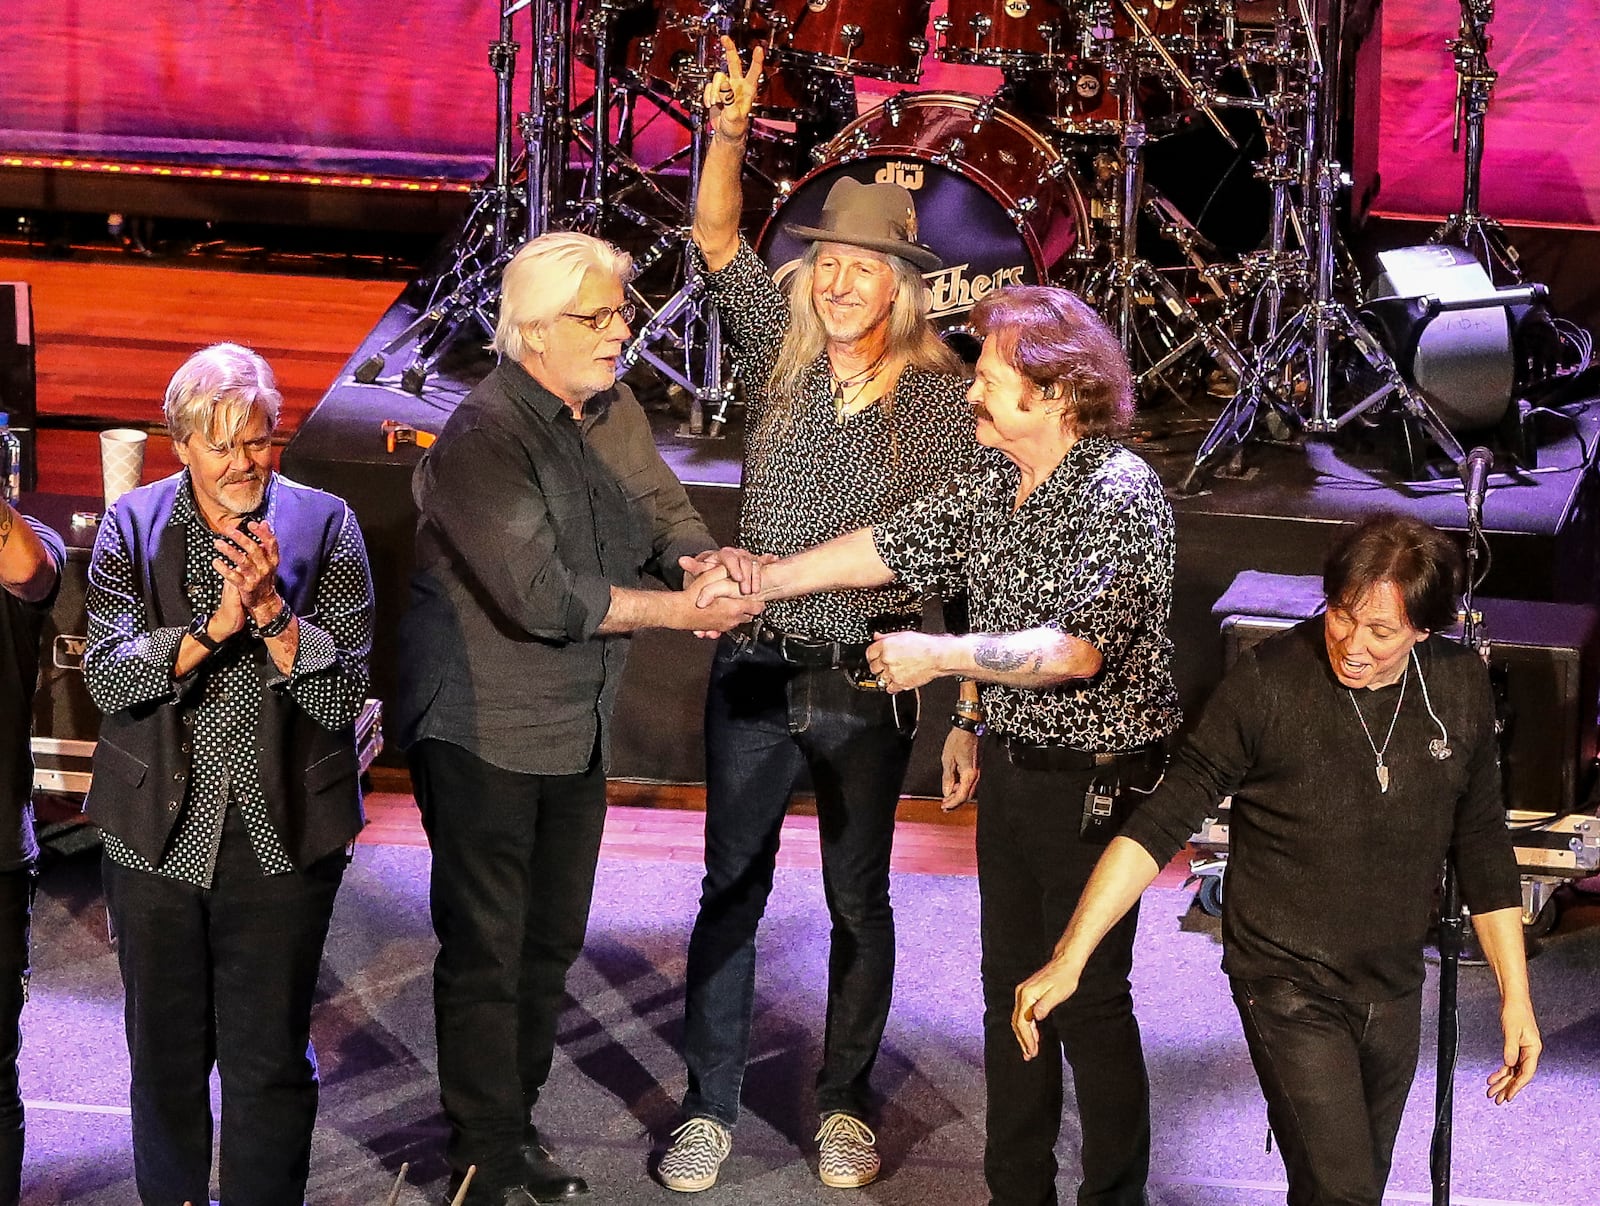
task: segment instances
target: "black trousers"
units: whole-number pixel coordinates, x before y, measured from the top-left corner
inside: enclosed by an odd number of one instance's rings
[[[29,936],[32,904],[37,878],[36,869],[27,867],[0,873],[0,1206],[14,1206],[19,1202],[24,1144],[24,1111],[19,1089],[18,1065],[21,1043],[20,1017],[27,995],[29,972]]]
[[[432,852],[431,911],[440,948],[434,967],[434,998],[441,1100],[451,1130],[447,1155],[456,1178],[476,1163],[474,1186],[492,1192],[522,1182],[522,1141],[532,1135],[530,1116],[549,1073],[568,972],[583,947],[605,814],[605,779],[596,757],[583,774],[562,776],[520,774],[495,767],[454,744],[427,739],[413,746],[409,755],[415,790]]]
[[[1357,1004],[1324,997],[1283,979],[1235,980],[1231,983],[1251,1056],[1266,1100],[1268,1117],[1288,1173],[1290,1206],[1379,1206],[1389,1174],[1394,1145],[1419,1055],[1421,990],[1390,1001]]]
[[[103,878],[125,991],[125,1022],[131,1069],[130,1091],[136,1184],[143,1206],[175,1206],[208,1202],[213,1132],[208,1078],[214,1064],[221,1080],[220,1198],[224,1206],[302,1206],[318,1100],[317,1068],[309,1037],[310,1017],[323,947],[347,858],[341,850],[301,872],[263,876],[238,808],[230,806],[210,890],[103,860]]]
[[[1128,978],[1137,923],[1136,907],[1107,936],[1085,966],[1077,993],[1040,1023],[1041,1053],[1025,1062],[1009,1025],[1016,985],[1047,962],[1104,847],[1078,837],[1084,794],[1094,776],[1093,771],[1035,771],[1012,766],[999,743],[989,739],[983,745],[977,847],[981,918],[987,1135],[983,1169],[996,1206],[1052,1206],[1057,1201],[1055,1148],[1063,1107],[1063,1056],[1072,1069],[1081,1136],[1082,1181],[1076,1198],[1081,1206],[1136,1206],[1143,1201],[1149,1163],[1150,1134],[1148,1081]]]

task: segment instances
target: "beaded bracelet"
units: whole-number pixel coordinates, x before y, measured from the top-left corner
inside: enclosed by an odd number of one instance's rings
[[[274,638],[283,634],[287,629],[294,618],[289,604],[284,600],[278,613],[270,620],[266,624],[257,626],[257,634],[264,639]]]

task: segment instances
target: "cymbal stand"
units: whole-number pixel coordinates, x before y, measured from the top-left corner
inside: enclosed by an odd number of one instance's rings
[[[623,150],[629,136],[625,126],[615,138],[611,132],[615,113],[623,124],[630,121],[635,98],[646,97],[673,120],[693,131],[693,121],[684,117],[649,86],[632,83],[614,69],[612,61],[612,30],[621,7],[619,0],[601,0],[588,19],[595,48],[593,95],[571,118],[575,143],[589,155],[582,196],[574,207],[578,224],[600,236],[606,234],[615,216],[645,230],[661,234],[671,232],[673,226],[627,202],[628,195],[641,190],[649,194],[661,209],[678,216],[688,215],[684,203],[661,186],[654,177],[670,165],[689,154],[693,147],[678,150],[648,169]],[[611,181],[624,176],[627,182],[612,190]],[[586,129],[578,115],[586,111],[590,118]]]
[[[1429,238],[1432,243],[1453,243],[1482,258],[1492,281],[1507,278],[1515,284],[1523,281],[1520,258],[1501,223],[1482,214],[1479,210],[1486,116],[1498,74],[1489,64],[1488,53],[1491,42],[1487,29],[1494,16],[1494,0],[1459,0],[1461,19],[1458,37],[1450,42],[1457,79],[1452,151],[1460,151],[1464,127],[1466,146],[1461,210],[1448,218]]]
[[[1341,54],[1344,0],[1322,0],[1328,20],[1321,26],[1323,45],[1316,47],[1318,25],[1308,25],[1312,86],[1308,91],[1308,146],[1318,150],[1307,171],[1315,179],[1316,203],[1312,257],[1314,268],[1312,295],[1283,325],[1259,353],[1252,378],[1227,405],[1199,447],[1193,467],[1181,488],[1196,489],[1204,470],[1226,449],[1242,444],[1250,435],[1261,405],[1272,405],[1292,424],[1313,435],[1333,435],[1350,422],[1394,398],[1409,421],[1420,427],[1456,465],[1464,458],[1459,442],[1378,341],[1345,305],[1333,298],[1337,245],[1335,201],[1341,169],[1335,152],[1337,83]],[[1332,359],[1336,340],[1352,346],[1381,381],[1377,388],[1336,418],[1332,410]],[[1301,380],[1294,367],[1301,364],[1310,411],[1305,417],[1268,388],[1268,382]]]
[[[534,48],[528,113],[521,115],[519,129],[525,144],[527,239],[537,238],[551,230],[563,203],[564,177],[571,137],[566,101],[570,94],[571,41],[570,5],[560,0],[520,0],[531,4],[533,25],[532,44]]]
[[[1132,364],[1136,353],[1147,362],[1141,370],[1136,364],[1136,385],[1145,393],[1176,363],[1199,346],[1241,383],[1251,378],[1251,366],[1230,335],[1220,327],[1205,320],[1183,294],[1137,250],[1138,218],[1145,195],[1143,150],[1148,133],[1139,108],[1137,50],[1132,46],[1118,75],[1123,117],[1120,135],[1120,155],[1114,253],[1108,263],[1093,273],[1083,289],[1085,299],[1109,317]],[[1151,359],[1145,354],[1136,312],[1144,309],[1160,342],[1159,355]]]
[[[1296,114],[1303,116],[1307,105],[1302,87],[1296,87],[1297,68],[1303,68],[1305,56],[1295,35],[1310,26],[1304,0],[1280,0],[1275,15],[1271,45],[1255,50],[1256,60],[1241,49],[1235,60],[1249,96],[1236,96],[1211,90],[1206,97],[1217,107],[1251,110],[1260,122],[1267,158],[1255,163],[1255,175],[1268,184],[1271,198],[1265,247],[1240,256],[1237,268],[1231,273],[1238,296],[1253,295],[1249,318],[1240,324],[1247,343],[1257,345],[1271,340],[1279,328],[1286,295],[1309,291],[1307,220],[1302,214],[1303,200],[1311,191],[1303,188],[1301,203],[1296,204],[1293,185],[1302,182],[1308,145],[1303,137],[1297,141],[1291,124]],[[1249,69],[1260,61],[1274,72],[1271,91],[1259,91]],[[1288,10],[1292,1],[1300,5],[1301,21],[1290,21]]]
[[[400,380],[401,388],[420,396],[431,373],[463,329],[470,324],[491,337],[495,326],[501,273],[511,254],[511,228],[521,202],[511,186],[511,138],[512,86],[519,47],[513,36],[513,16],[527,1],[519,0],[499,9],[499,35],[487,52],[496,80],[496,143],[492,184],[477,189],[477,198],[451,250],[449,265],[435,277],[431,294],[419,317],[354,370],[354,379],[366,385],[377,381],[390,358],[407,346],[415,347]]]
[[[733,392],[725,370],[720,314],[708,294],[698,255],[690,248],[691,232],[686,228],[681,233],[683,284],[641,327],[620,357],[618,371],[626,371],[643,359],[690,396],[690,416],[677,433],[682,438],[719,438],[723,433]],[[712,135],[703,104],[689,104],[691,127],[689,188],[686,207],[690,222],[699,193],[705,152]],[[730,31],[732,16],[721,0],[710,0],[696,44],[696,61],[702,72],[711,60],[718,35]],[[682,353],[681,367],[658,352],[657,344]]]

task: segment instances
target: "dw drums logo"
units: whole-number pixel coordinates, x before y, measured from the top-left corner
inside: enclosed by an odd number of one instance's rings
[[[897,184],[914,193],[922,188],[924,176],[924,166],[917,162],[903,162],[891,161],[885,163],[874,176],[874,182]]]

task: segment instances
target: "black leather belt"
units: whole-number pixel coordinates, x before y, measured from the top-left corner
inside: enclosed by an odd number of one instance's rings
[[[789,634],[757,622],[746,629],[737,630],[759,645],[773,650],[783,659],[795,665],[810,668],[857,667],[864,662],[867,643],[851,643],[818,639]]]
[[[1008,760],[1015,766],[1025,769],[1045,771],[1082,771],[1124,762],[1139,760],[1160,752],[1162,743],[1156,742],[1132,750],[1113,753],[1081,751],[1070,747],[1037,744],[991,730],[990,735],[1005,749]]]

